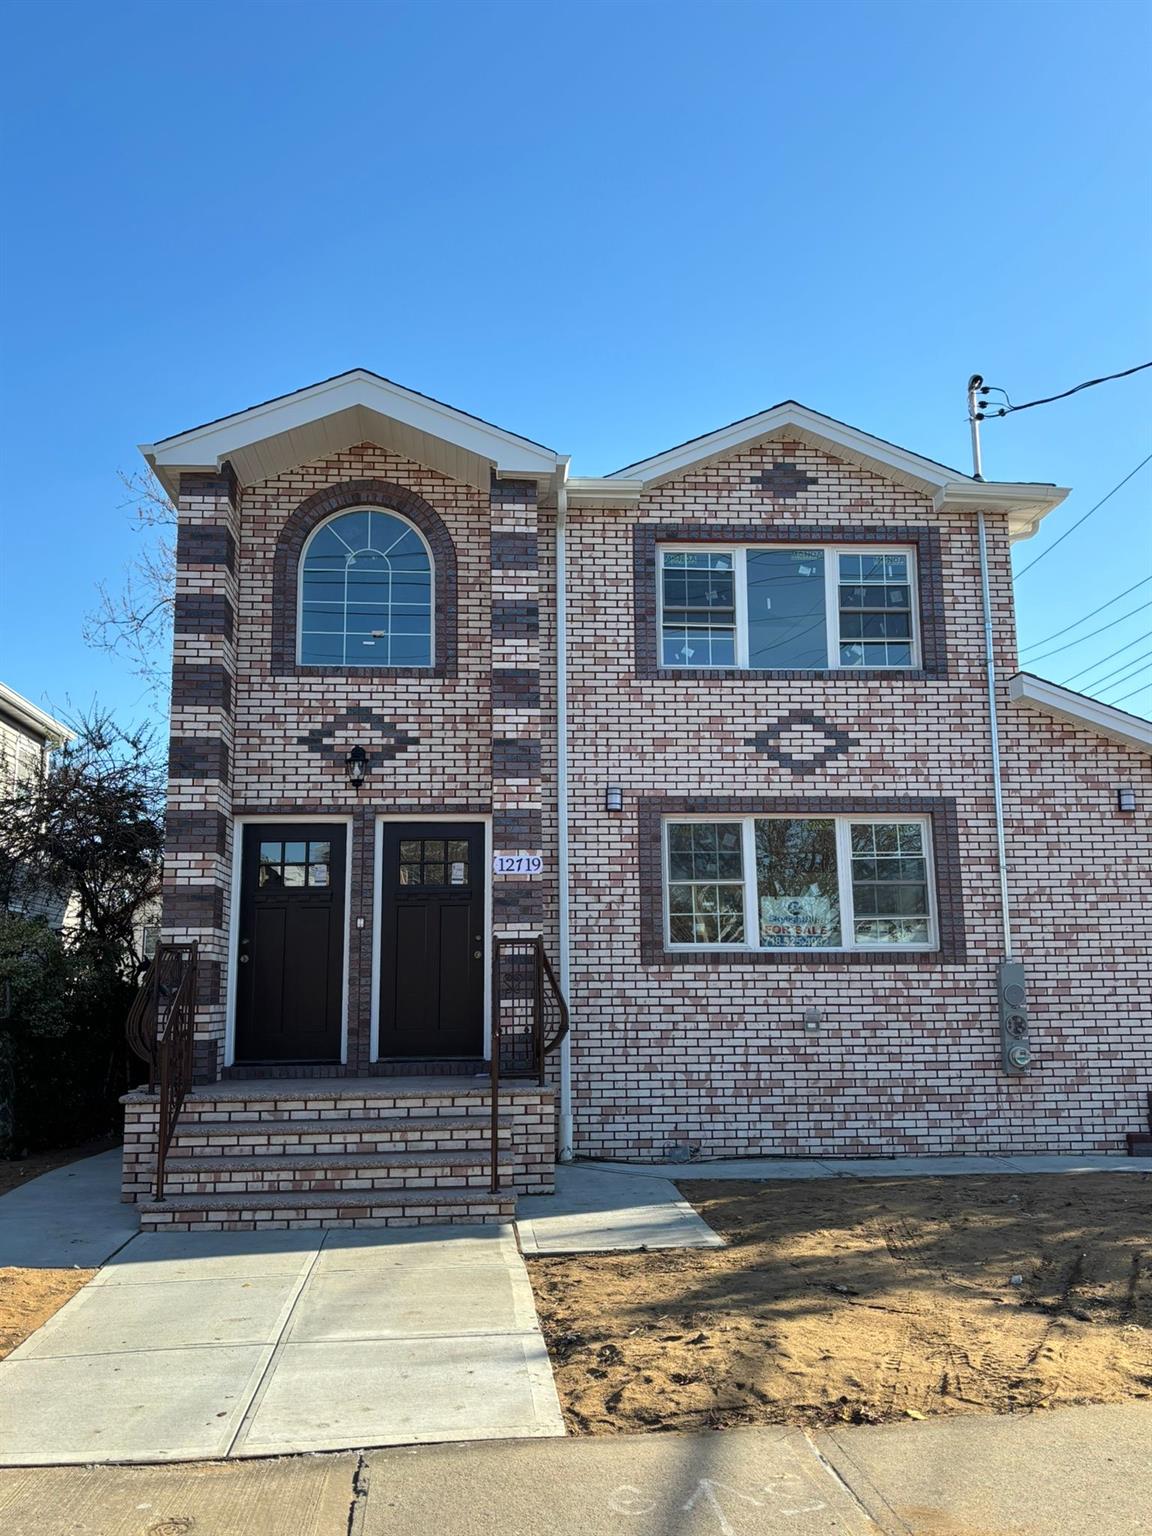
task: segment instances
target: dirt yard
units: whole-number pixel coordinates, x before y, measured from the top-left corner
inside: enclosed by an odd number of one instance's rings
[[[585,1434],[709,1428],[759,1422],[827,1424],[1152,1398],[1152,1174],[754,1183],[692,1181],[680,1185],[686,1197],[731,1245],[725,1249],[535,1258],[528,1263],[569,1429]]]
[[[0,1359],[4,1358],[86,1284],[97,1271],[90,1269],[35,1269],[0,1267]],[[22,1186],[32,1179],[85,1157],[109,1150],[118,1144],[118,1139],[109,1137],[91,1141],[75,1147],[33,1154],[23,1158],[0,1160],[0,1196]]]

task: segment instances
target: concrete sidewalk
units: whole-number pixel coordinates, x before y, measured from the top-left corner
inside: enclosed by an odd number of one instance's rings
[[[0,1267],[52,1268],[97,1267],[139,1232],[139,1220],[135,1207],[120,1202],[121,1151],[116,1149],[69,1164],[38,1177],[0,1197]]]
[[[575,1163],[556,1166],[556,1194],[519,1198],[516,1225],[525,1256],[588,1252],[633,1251],[644,1248],[721,1247],[725,1243],[687,1202],[670,1179],[648,1169],[623,1172],[616,1169]]]
[[[1146,1536],[1152,1504],[1152,1404],[1131,1404],[1067,1409],[1006,1417],[968,1416],[812,1433],[772,1425],[693,1435],[671,1434],[410,1447],[357,1454],[161,1467],[95,1467],[0,1471],[0,1529],[8,1536],[141,1536],[145,1532],[196,1532],[196,1536],[429,1536],[796,1536],[1097,1536]]]
[[[0,1465],[14,1466],[241,1457],[417,1442],[564,1434],[562,1418],[529,1281],[510,1226],[351,1231],[137,1235],[95,1279],[0,1365]]]

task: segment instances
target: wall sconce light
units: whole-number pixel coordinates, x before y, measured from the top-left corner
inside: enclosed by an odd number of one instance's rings
[[[604,809],[609,812],[620,812],[622,808],[622,788],[618,785],[606,785],[604,795]]]
[[[352,787],[358,791],[364,782],[368,766],[368,760],[367,755],[362,747],[356,746],[348,754],[345,761],[347,778]]]
[[[1135,789],[1128,787],[1122,787],[1117,790],[1117,808],[1122,812],[1133,812],[1137,809]]]

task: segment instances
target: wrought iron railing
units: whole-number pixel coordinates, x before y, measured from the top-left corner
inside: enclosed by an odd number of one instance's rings
[[[546,1081],[546,1058],[559,1046],[569,1029],[569,1011],[540,937],[495,939],[493,959],[491,1042],[491,1188],[494,1193],[499,1188],[499,1084],[501,1078],[535,1078],[543,1086]]]
[[[158,1129],[155,1198],[163,1199],[165,1162],[178,1117],[192,1079],[197,977],[197,943],[159,944],[128,1015],[126,1030],[129,1046],[149,1066],[148,1092],[158,1094]]]

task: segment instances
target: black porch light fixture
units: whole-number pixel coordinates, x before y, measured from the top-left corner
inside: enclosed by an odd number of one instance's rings
[[[365,779],[368,766],[368,756],[362,747],[357,745],[348,754],[345,761],[347,779],[354,789],[359,790]]]

